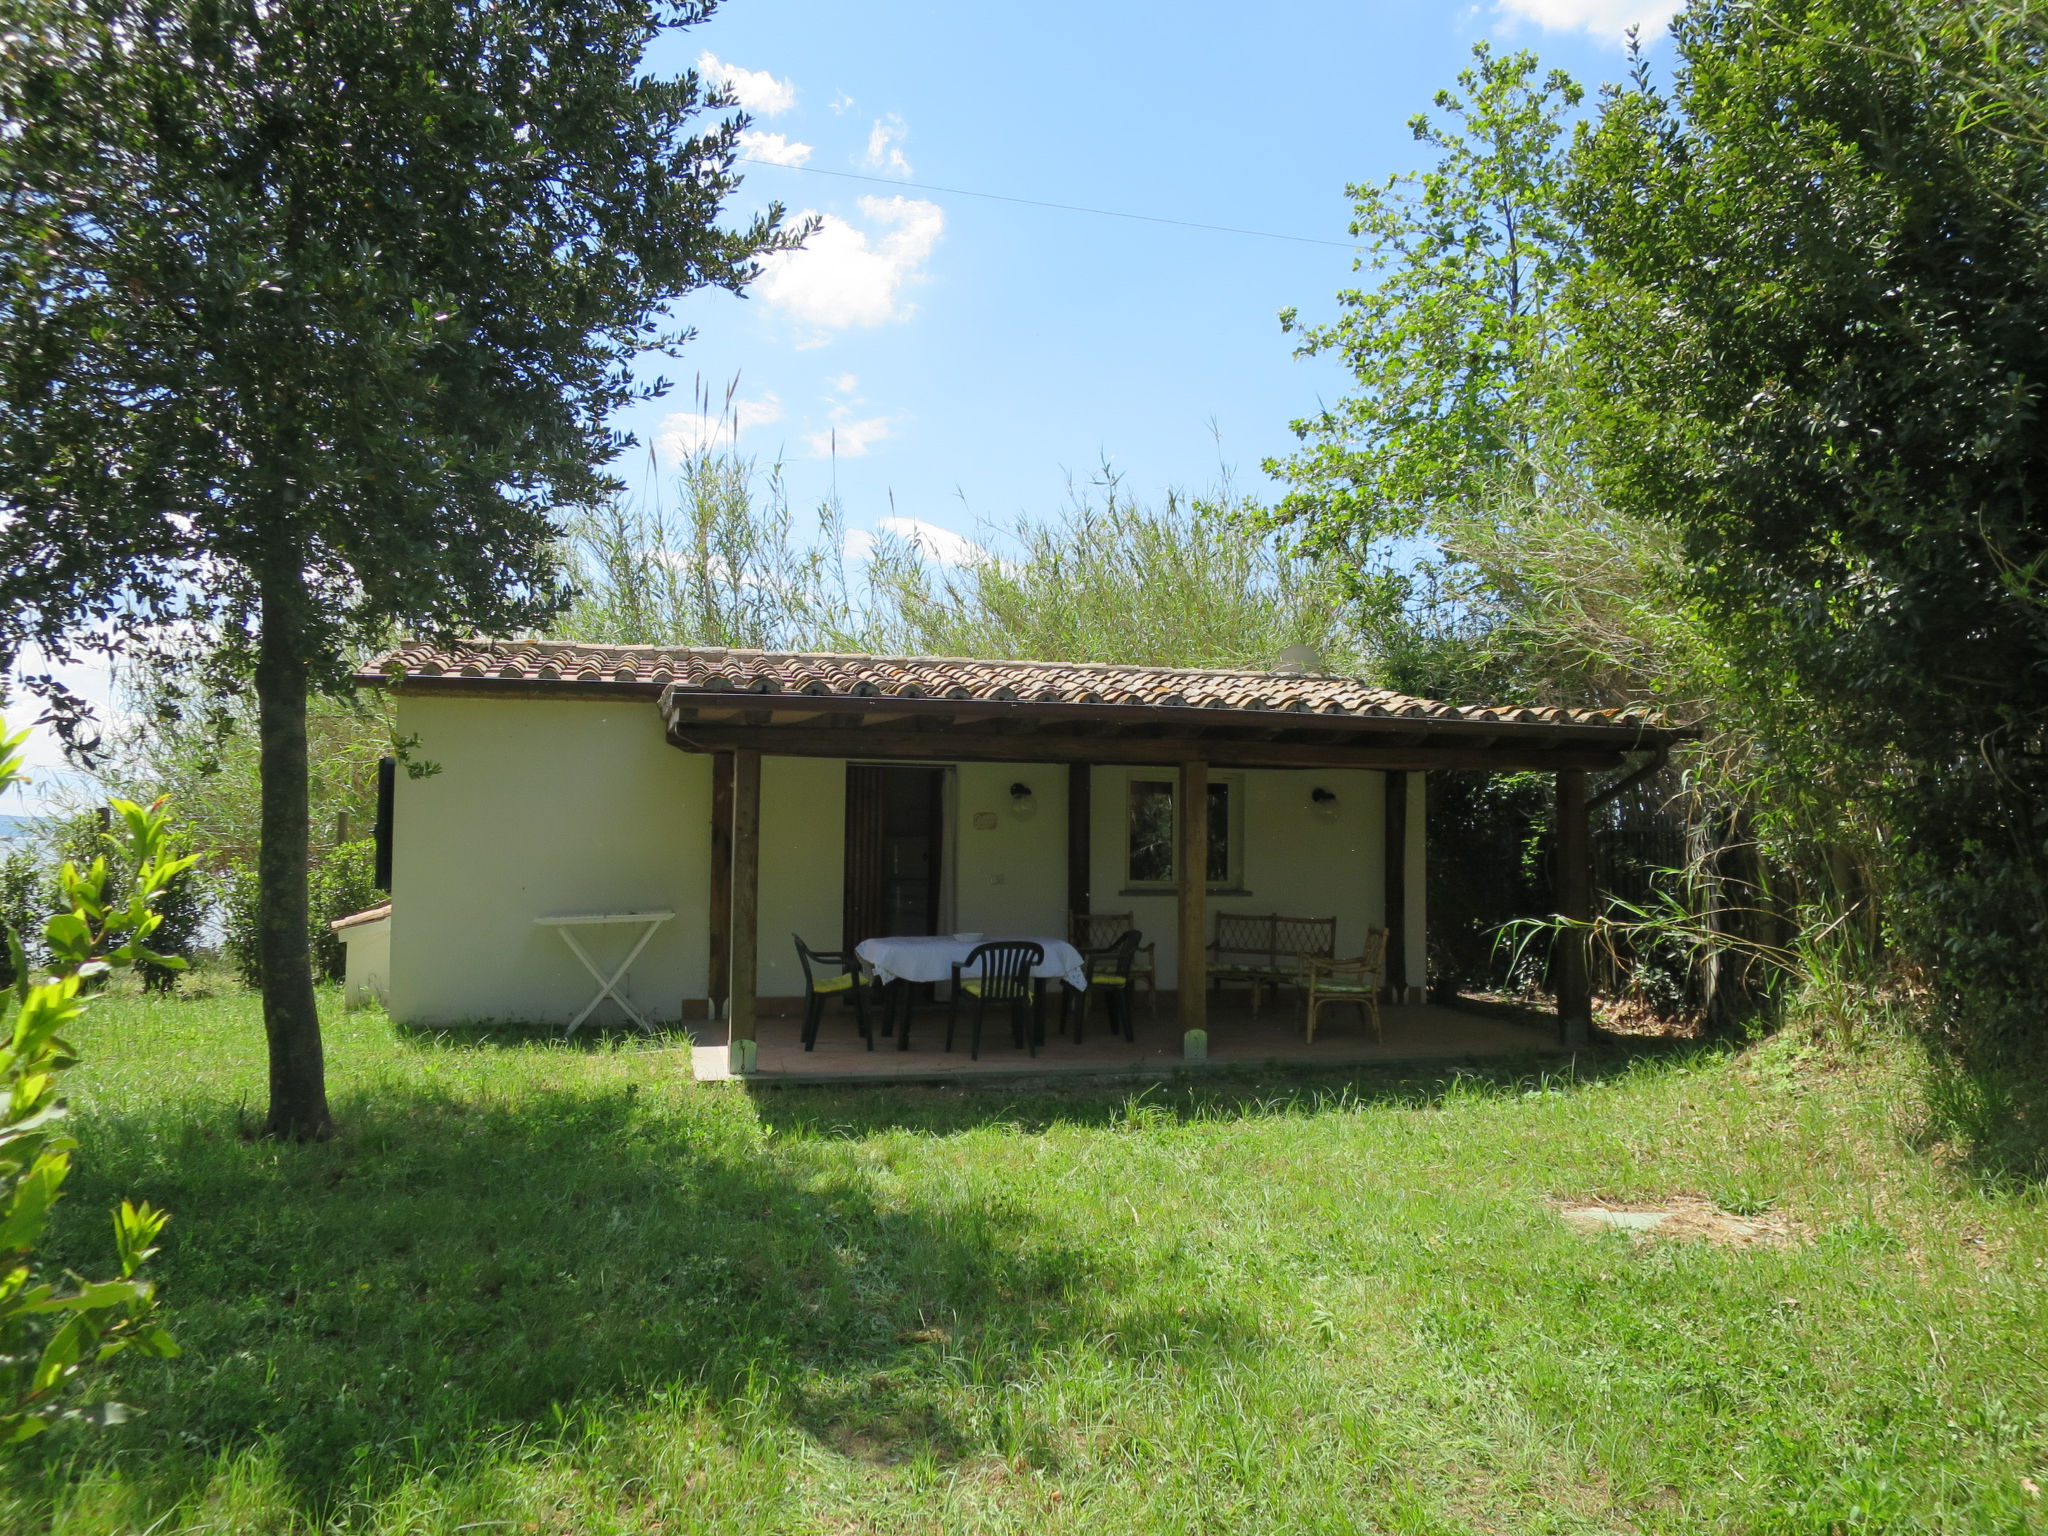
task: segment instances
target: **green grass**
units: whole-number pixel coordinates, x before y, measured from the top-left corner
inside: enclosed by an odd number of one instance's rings
[[[1926,1138],[1911,1053],[1896,1043],[1827,1052],[1796,1042],[1605,1063],[1577,1078],[1250,1075],[1155,1091],[761,1090],[692,1085],[683,1051],[417,1039],[372,1014],[327,1013],[331,1085],[343,1135],[322,1147],[270,1146],[238,1134],[263,1105],[261,1027],[250,998],[186,1000],[110,999],[93,1012],[73,1086],[83,1147],[56,1242],[65,1263],[105,1268],[107,1207],[125,1193],[175,1213],[157,1272],[184,1358],[122,1364],[102,1388],[149,1411],[121,1430],[47,1435],[0,1478],[0,1531],[511,1532],[2043,1531],[2048,1524],[2024,1480],[2048,1484],[2048,1247],[2038,1195],[1976,1186]],[[1810,1242],[1749,1252],[1567,1231],[1545,1200],[1682,1193],[1798,1221]]]

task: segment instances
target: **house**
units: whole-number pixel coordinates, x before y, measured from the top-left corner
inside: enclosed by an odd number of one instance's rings
[[[645,940],[618,990],[650,1019],[725,1018],[734,1038],[752,1038],[757,1017],[793,1006],[804,988],[790,934],[825,950],[881,933],[1065,933],[1069,912],[1130,912],[1155,948],[1162,1002],[1189,1028],[1205,1019],[1207,941],[1218,913],[1335,915],[1337,954],[1357,953],[1371,927],[1389,930],[1388,982],[1395,997],[1418,996],[1427,972],[1424,815],[1432,769],[1541,770],[1558,775],[1568,905],[1586,913],[1586,776],[1668,747],[1673,732],[1615,713],[1439,704],[1296,668],[1259,672],[477,640],[457,645],[407,644],[379,659],[359,680],[395,691],[398,735],[411,744],[381,817],[392,897],[384,989],[394,1017],[415,1024],[571,1021],[615,961],[586,966],[550,918],[607,913],[636,919],[613,937]],[[1568,960],[1560,1005],[1568,1034],[1587,1028],[1584,964]]]

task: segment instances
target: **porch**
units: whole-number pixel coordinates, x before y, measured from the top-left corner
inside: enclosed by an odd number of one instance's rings
[[[1427,1004],[1382,1004],[1380,1038],[1350,1010],[1327,1010],[1313,1043],[1304,1041],[1300,1007],[1289,999],[1265,1007],[1256,1021],[1243,997],[1212,995],[1207,1004],[1207,1062],[1191,1066],[1183,1057],[1183,1029],[1171,998],[1163,998],[1156,1021],[1141,1001],[1134,1011],[1134,1042],[1111,1033],[1099,1004],[1091,1013],[1086,1036],[1078,1043],[1057,1033],[1056,1008],[1048,1008],[1047,1039],[1034,1056],[1011,1046],[1006,1028],[985,1036],[980,1060],[970,1060],[963,1038],[952,1053],[944,1050],[945,1007],[922,1005],[913,1019],[910,1050],[899,1052],[893,1039],[879,1039],[873,1052],[864,1048],[850,1011],[829,1008],[813,1052],[801,1048],[801,1017],[763,1015],[756,1018],[757,1066],[746,1080],[782,1085],[1075,1079],[1161,1079],[1182,1071],[1237,1067],[1345,1067],[1417,1062],[1440,1063],[1560,1053],[1556,1029]],[[723,1029],[714,1027],[693,1051],[693,1073],[700,1082],[732,1079]]]

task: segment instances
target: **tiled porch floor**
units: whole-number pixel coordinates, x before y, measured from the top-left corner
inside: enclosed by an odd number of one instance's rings
[[[828,1008],[814,1052],[803,1051],[798,1018],[762,1018],[757,1025],[757,1070],[751,1080],[762,1083],[887,1082],[1063,1076],[1167,1075],[1184,1066],[1181,1034],[1171,1002],[1162,1002],[1156,1023],[1141,1001],[1136,1008],[1134,1043],[1111,1034],[1099,1005],[1090,1015],[1087,1037],[1079,1044],[1058,1034],[1054,1007],[1048,1006],[1048,1041],[1034,1057],[1011,1045],[1007,1021],[991,1015],[978,1062],[967,1057],[965,1011],[955,1052],[944,1052],[945,1008],[921,1007],[913,1020],[910,1050],[900,1051],[894,1038],[879,1038],[872,1053],[862,1046],[851,1014]],[[1269,1005],[1255,1024],[1246,1005],[1212,999],[1208,1027],[1208,1065],[1292,1064],[1321,1067],[1553,1053],[1559,1049],[1553,1030],[1430,1005],[1384,1006],[1382,1012],[1383,1038],[1377,1040],[1352,1009],[1326,1010],[1314,1044],[1305,1043],[1300,1005]],[[699,1080],[725,1079],[728,1050],[716,1036],[692,1053]]]

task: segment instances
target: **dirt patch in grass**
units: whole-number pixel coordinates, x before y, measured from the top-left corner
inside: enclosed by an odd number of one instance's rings
[[[1623,1230],[1643,1241],[1655,1239],[1698,1240],[1729,1247],[1782,1246],[1805,1240],[1804,1228],[1789,1218],[1769,1212],[1737,1216],[1703,1197],[1679,1194],[1660,1202],[1579,1201],[1553,1200],[1548,1203],[1568,1225],[1585,1232]]]

